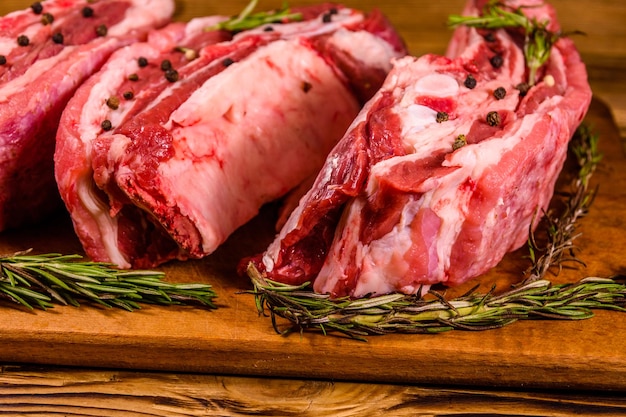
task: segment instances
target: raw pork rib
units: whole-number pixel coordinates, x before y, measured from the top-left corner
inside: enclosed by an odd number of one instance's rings
[[[397,61],[381,89],[366,105],[343,138],[329,156],[315,183],[266,252],[252,261],[271,279],[293,284],[313,281],[314,291],[335,296],[361,296],[394,292],[414,293],[435,283],[458,284],[487,271],[498,263],[507,252],[518,248],[525,243],[533,216],[548,206],[557,177],[564,161],[568,142],[587,111],[591,97],[585,68],[572,42],[565,38],[559,39],[540,75],[541,80],[524,95],[517,88],[527,77],[523,52],[512,36],[504,30],[485,32],[464,28],[456,31],[450,47],[458,56],[451,58],[429,55],[420,58],[406,57]],[[549,29],[558,30],[553,8],[535,1],[529,9],[540,21],[550,19]],[[472,4],[465,12],[477,14],[479,9]],[[522,2],[505,2],[516,8]]]
[[[174,2],[170,0],[110,0],[94,2],[83,0],[48,0],[42,3],[35,3],[27,10],[17,11],[0,18],[0,104],[0,230],[39,220],[61,205],[54,177],[53,160],[55,133],[62,110],[80,83],[97,70],[113,51],[132,42],[145,39],[147,30],[167,24],[174,10]]]
[[[318,171],[329,151],[341,137],[364,103],[380,86],[391,67],[391,59],[407,54],[403,43],[379,12],[368,15],[346,8],[319,6],[301,9],[304,21],[271,25],[238,33],[230,41],[228,32],[204,30],[216,24],[216,18],[195,19],[186,25],[174,24],[151,34],[148,41],[127,47],[114,54],[101,71],[82,86],[64,112],[57,138],[56,172],[59,189],[87,255],[95,260],[111,262],[121,267],[151,267],[171,259],[199,258],[213,252],[234,230],[255,216],[262,204],[278,198]]]

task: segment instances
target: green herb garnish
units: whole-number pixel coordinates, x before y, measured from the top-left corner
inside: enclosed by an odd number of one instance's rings
[[[138,270],[119,270],[109,264],[85,261],[79,261],[81,255],[31,254],[24,252],[0,258],[0,297],[14,302],[31,309],[37,308],[44,309],[52,308],[56,304],[78,306],[83,302],[109,307],[116,307],[131,311],[139,309],[141,304],[178,305],[195,304],[214,309],[213,299],[217,296],[209,284],[176,284],[163,281],[164,273],[156,271]]]
[[[286,1],[281,8],[273,11],[252,13],[256,7],[258,2],[257,0],[252,0],[244,9],[240,14],[210,27],[206,28],[207,31],[214,30],[224,30],[232,32],[239,32],[245,30],[253,29],[267,24],[276,23],[280,23],[288,21],[301,21],[303,16],[299,13],[292,13]]]

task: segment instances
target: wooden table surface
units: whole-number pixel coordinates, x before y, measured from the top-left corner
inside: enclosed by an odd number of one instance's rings
[[[505,387],[448,386],[420,384],[385,384],[350,381],[284,379],[175,372],[152,372],[124,369],[90,369],[6,363],[0,366],[0,415],[145,416],[198,416],[207,415],[234,416],[257,415],[280,416],[343,416],[387,414],[401,416],[429,416],[450,415],[461,416],[494,415],[544,416],[597,415],[626,416],[626,398],[623,392],[610,391],[510,389]],[[576,37],[577,44],[588,67],[590,81],[597,101],[608,108],[620,133],[622,141],[626,141],[626,9],[622,0],[555,0],[555,4],[564,30],[582,30],[587,35]],[[378,2],[353,0],[344,3],[367,10],[379,6],[406,39],[412,53],[418,55],[427,52],[442,53],[450,37],[444,23],[448,14],[460,12],[463,0],[427,1],[396,1]],[[219,2],[206,0],[178,1],[177,19],[186,20],[194,16],[217,14],[233,14],[241,10],[246,1]],[[30,0],[2,0],[0,14],[30,5]],[[260,1],[262,9],[278,6],[281,1]],[[301,0],[290,4],[305,4],[314,2]]]

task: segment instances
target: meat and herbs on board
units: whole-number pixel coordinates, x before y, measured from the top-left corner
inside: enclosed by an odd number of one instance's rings
[[[550,202],[558,174],[562,169],[569,141],[585,115],[592,98],[585,67],[571,39],[559,36],[560,28],[552,6],[535,0],[497,2],[470,1],[463,14],[469,16],[493,13],[475,21],[493,23],[488,29],[464,25],[455,30],[447,56],[405,57],[396,61],[382,88],[365,106],[344,136],[329,155],[312,188],[301,201],[266,252],[252,260],[263,275],[275,281],[296,285],[312,280],[315,292],[354,297],[398,292],[413,294],[437,284],[460,284],[493,268],[506,253],[522,246],[529,238],[529,232]]]
[[[114,0],[103,2],[93,2],[85,0],[48,0],[44,2],[36,2],[28,9],[12,12],[0,19],[0,231],[38,221],[61,206],[54,177],[53,156],[55,145],[55,134],[61,113],[78,86],[101,67],[112,52],[124,46],[144,39],[148,31],[166,24],[174,13],[174,2],[170,0]]]
[[[33,221],[48,213],[60,195],[86,253],[91,259],[125,268],[153,267],[173,259],[201,258],[213,252],[239,227],[254,217],[262,205],[310,183],[268,250],[249,260],[265,278],[293,285],[311,281],[316,292],[355,297],[396,292],[412,294],[436,284],[456,285],[484,273],[526,242],[537,219],[548,206],[565,159],[568,142],[585,115],[592,99],[585,68],[570,38],[562,36],[553,6],[537,0],[468,1],[445,56],[409,56],[401,37],[383,15],[330,4],[291,8],[253,20],[217,16],[199,17],[187,22],[170,22],[175,6],[172,0],[104,0],[98,1],[48,0],[0,18],[0,162],[0,230]]]

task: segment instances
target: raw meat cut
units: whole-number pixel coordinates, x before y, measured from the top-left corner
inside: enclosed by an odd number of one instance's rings
[[[525,60],[517,32],[500,29],[486,31],[464,27],[455,31],[448,58],[429,54],[419,58],[409,57],[398,59],[381,89],[367,104],[329,156],[316,181],[265,253],[252,260],[257,268],[273,280],[297,285],[312,280],[314,291],[339,296],[361,297],[392,292],[416,293],[438,283],[454,285],[480,275],[497,264],[508,251],[515,250],[526,242],[532,219],[547,207],[566,156],[567,144],[588,109],[591,98],[585,67],[571,40],[563,37],[555,43],[548,62],[539,70],[539,82],[527,91],[519,87],[528,80]],[[542,2],[505,1],[504,7],[534,6],[521,8],[555,32],[559,30],[553,8]],[[482,8],[471,1],[464,14],[477,15]]]
[[[268,25],[231,35],[224,31],[205,31],[216,23],[216,18],[198,18],[185,25],[174,24],[151,34],[147,42],[134,44],[115,53],[104,67],[80,88],[64,112],[57,137],[56,172],[60,193],[71,215],[75,229],[88,256],[123,267],[151,267],[171,259],[199,258],[213,252],[234,230],[255,216],[262,204],[278,198],[318,171],[328,153],[360,110],[361,104],[375,93],[391,67],[391,59],[407,54],[403,42],[379,12],[365,13],[342,7],[326,5],[293,10],[302,12],[303,21]]]
[[[113,51],[132,42],[145,39],[146,31],[167,24],[174,10],[174,2],[170,0],[110,0],[95,2],[83,0],[48,0],[42,3],[37,2],[29,9],[13,12],[0,19],[0,230],[40,220],[54,209],[62,207],[55,182],[53,160],[55,133],[62,110],[80,83],[98,69]]]

